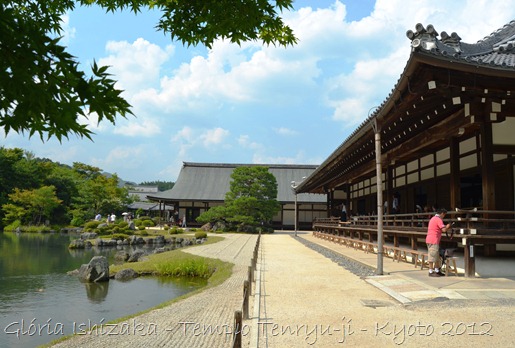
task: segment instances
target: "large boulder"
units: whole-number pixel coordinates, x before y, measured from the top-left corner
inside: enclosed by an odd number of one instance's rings
[[[217,221],[212,227],[212,231],[222,231],[222,232],[226,230],[227,228],[227,226],[225,222],[223,221]]]
[[[204,224],[201,228],[201,230],[207,232],[211,231],[212,228],[211,223],[207,222],[209,223]]]
[[[88,240],[78,239],[76,239],[71,241],[68,247],[70,249],[79,249],[90,248],[92,247],[92,243]]]
[[[82,234],[81,232],[80,238],[84,240],[93,239],[97,238],[97,233],[93,232],[83,232]]]
[[[117,280],[121,281],[125,281],[138,277],[138,273],[134,270],[129,268],[130,269],[124,269],[116,273],[114,277]]]
[[[129,259],[129,255],[130,256],[128,252],[124,250],[120,250],[122,251],[118,251],[115,255],[114,258],[116,261],[120,261],[125,262]]]
[[[137,250],[133,252],[128,259],[127,262],[138,262],[145,254],[146,253],[142,250]]]
[[[79,272],[78,276],[81,281],[86,282],[100,282],[109,280],[109,265],[106,257],[102,256],[94,256],[88,264],[84,264],[79,268]]]

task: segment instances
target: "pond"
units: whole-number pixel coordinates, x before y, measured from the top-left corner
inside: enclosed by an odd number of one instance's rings
[[[95,248],[83,250],[68,250],[68,244],[78,235],[57,234],[21,234],[0,232],[0,347],[34,347],[87,328],[95,324],[99,324],[142,311],[192,291],[206,285],[206,279],[182,279],[163,277],[142,277],[126,282],[112,280],[97,284],[83,284],[76,277],[67,275],[67,272],[73,270],[90,261],[93,256],[100,255],[107,256],[110,265],[114,263],[114,255],[121,247]],[[132,247],[126,246],[125,249],[130,251]],[[43,328],[35,332],[33,328]]]

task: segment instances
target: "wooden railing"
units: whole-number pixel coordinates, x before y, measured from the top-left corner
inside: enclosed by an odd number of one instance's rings
[[[515,234],[515,212],[511,211],[486,211],[474,209],[468,210],[455,210],[447,212],[445,219],[445,223],[454,223],[453,228],[458,234],[484,234],[488,235],[497,234],[505,235]],[[427,231],[427,226],[430,219],[435,213],[426,213],[396,214],[383,215],[383,227],[387,229],[412,228],[423,231]],[[341,226],[345,225],[356,226],[366,226],[368,227],[377,226],[378,218],[376,215],[351,216],[346,223],[341,223],[338,217],[322,218],[316,218],[312,225],[330,225]]]
[[[475,277],[475,264],[476,246],[480,245],[485,256],[496,255],[496,244],[515,244],[515,211],[484,211],[476,209],[470,210],[459,210],[449,211],[445,217],[445,223],[454,223],[452,231],[454,236],[449,239],[446,235],[442,236],[442,244],[451,244],[456,247],[463,248],[465,268],[465,276]],[[430,219],[435,213],[424,213],[384,215],[383,220],[383,237],[393,239],[393,247],[399,247],[401,239],[408,239],[410,250],[417,251],[419,243],[425,245],[425,237],[427,233],[427,226]],[[378,220],[377,216],[353,216],[346,222],[341,222],[337,217],[315,219],[313,223],[313,231],[336,236],[375,243],[377,239],[377,226]]]
[[[243,297],[241,309],[235,311],[234,315],[233,336],[232,348],[242,348],[242,336],[244,328],[243,321],[250,318],[249,311],[250,301],[250,297],[252,294],[252,283],[257,281],[254,276],[257,264],[259,248],[260,246],[261,233],[259,233],[253,252],[253,256],[251,260],[251,264],[248,268],[247,278],[243,284]],[[256,288],[260,285],[256,282]]]

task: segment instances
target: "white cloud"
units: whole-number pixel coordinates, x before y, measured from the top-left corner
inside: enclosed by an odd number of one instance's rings
[[[125,90],[125,93],[130,96],[136,94],[142,89],[149,88],[156,84],[159,80],[162,64],[168,60],[175,50],[171,44],[163,48],[149,42],[142,37],[131,43],[124,41],[111,41],[106,44],[106,51],[110,55],[99,60],[99,65],[104,66],[110,66],[109,72],[116,76],[118,83],[117,87]]]
[[[174,135],[171,139],[174,148],[178,148],[179,158],[187,158],[190,151],[197,150],[205,152],[205,148],[210,151],[215,151],[221,146],[225,148],[228,145],[224,143],[230,133],[228,130],[218,127],[211,129],[195,129],[191,127],[185,126]]]
[[[95,154],[91,161],[92,164],[101,168],[106,171],[113,173],[118,173],[121,178],[131,180],[119,173],[126,171],[128,169],[133,170],[141,167],[138,158],[148,155],[148,150],[145,145],[141,145],[131,146],[117,146],[112,148],[106,153],[104,157],[97,157],[99,154]]]
[[[285,127],[281,127],[279,128],[273,128],[274,132],[280,135],[284,135],[289,136],[297,135],[298,133],[299,132]]]
[[[194,139],[193,133],[193,129],[190,127],[186,127],[188,126],[184,127],[172,138],[173,141],[178,142],[183,141],[191,143]]]
[[[247,135],[241,135],[238,139],[238,144],[242,147],[250,149],[257,150],[263,149],[263,145],[259,143],[250,141],[250,137]]]
[[[226,130],[219,127],[217,127],[217,128],[205,131],[204,133],[200,135],[200,139],[202,140],[203,144],[206,148],[209,148],[210,146],[222,143],[227,137],[229,135],[229,131]]]
[[[114,128],[114,133],[129,136],[141,136],[148,137],[156,135],[161,132],[159,125],[153,120],[148,118],[140,120],[132,121],[131,120],[122,125],[118,126]]]
[[[61,17],[62,37],[60,43],[66,46],[67,45],[75,38],[76,30],[75,28],[70,26],[70,21],[69,14],[67,13]]]

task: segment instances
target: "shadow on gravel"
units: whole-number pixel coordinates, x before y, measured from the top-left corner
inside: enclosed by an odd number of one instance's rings
[[[349,258],[337,253],[318,244],[310,242],[302,238],[299,238],[292,235],[292,239],[293,238],[306,246],[311,249],[330,259],[337,264],[342,267],[354,274],[362,278],[375,275],[375,268],[368,266]]]

